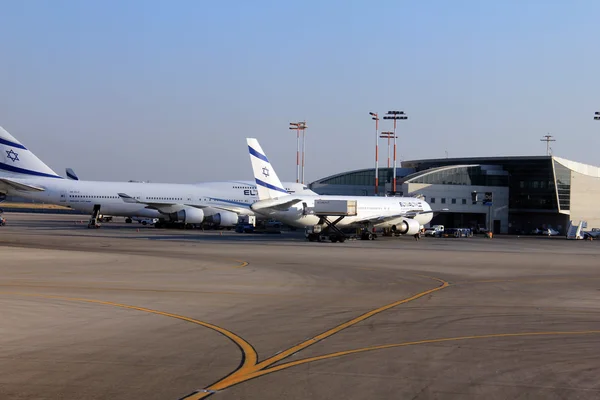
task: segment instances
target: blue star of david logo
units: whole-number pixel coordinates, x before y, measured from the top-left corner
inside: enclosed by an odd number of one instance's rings
[[[269,177],[269,169],[265,167],[263,167],[262,170],[262,172],[265,177]]]
[[[15,161],[19,161],[18,154],[11,149],[12,150],[6,151],[7,155],[7,158],[13,161],[13,164]]]

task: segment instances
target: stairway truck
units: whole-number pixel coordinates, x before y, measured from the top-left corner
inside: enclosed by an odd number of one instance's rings
[[[316,199],[314,203],[313,211],[315,215],[338,216],[357,216],[357,200],[320,200]]]

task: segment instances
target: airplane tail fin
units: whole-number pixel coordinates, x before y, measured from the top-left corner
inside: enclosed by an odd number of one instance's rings
[[[251,138],[247,138],[248,150],[249,150],[252,167],[257,187],[259,200],[264,200],[278,198],[283,196],[287,196],[290,194],[284,188],[275,171],[268,160],[257,139]]]
[[[72,180],[79,180],[78,176],[76,174],[72,168],[66,168],[66,174],[67,178],[71,179]]]
[[[0,176],[21,177],[41,177],[62,178],[57,174],[4,129],[0,126]]]

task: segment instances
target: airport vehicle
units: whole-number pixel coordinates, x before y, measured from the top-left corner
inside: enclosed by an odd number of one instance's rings
[[[442,236],[444,232],[444,226],[442,225],[433,225],[425,230],[424,235],[427,236],[438,237],[442,237]]]
[[[546,228],[535,228],[532,232],[532,234],[536,235],[555,236],[559,235],[559,232],[555,230],[550,227]]]
[[[159,227],[169,223],[184,224],[200,224],[206,221],[218,226],[233,226],[237,223],[239,215],[255,215],[249,206],[258,199],[256,185],[251,182],[243,181],[213,182],[193,184],[167,184],[161,183],[84,181],[76,178],[74,172],[69,174],[71,179],[63,179],[5,130],[0,127],[0,194],[14,194],[43,202],[65,206],[91,214],[88,226],[97,227],[100,218],[104,215],[131,217],[158,218],[159,222],[154,226]],[[315,194],[304,185],[297,183],[287,183],[285,187],[291,192]]]
[[[600,228],[593,228],[589,231],[585,231],[584,234],[584,236],[593,238],[594,239],[600,239]]]
[[[1,214],[0,217],[0,226],[5,226],[6,224],[6,218],[4,218]]]
[[[469,228],[448,228],[443,231],[442,237],[452,238],[471,237],[473,236],[473,231]]]
[[[160,221],[159,220],[158,218],[150,218],[136,217],[132,217],[132,220],[137,222],[143,225],[153,225]]]
[[[257,187],[259,200],[249,207],[257,213],[277,220],[289,225],[309,229],[307,240],[322,240],[326,238],[334,242],[338,241],[342,242],[348,237],[339,229],[346,227],[365,228],[362,239],[374,239],[373,228],[388,228],[395,232],[407,235],[414,235],[420,232],[422,226],[430,222],[433,216],[433,211],[427,202],[421,199],[405,197],[334,196],[311,194],[307,195],[299,194],[290,195],[283,187],[276,173],[256,139],[248,137],[247,142],[253,171]],[[332,216],[336,219],[331,221]]]
[[[487,226],[482,224],[477,224],[477,226],[476,226],[471,229],[474,233],[481,234],[486,234],[488,231]]]

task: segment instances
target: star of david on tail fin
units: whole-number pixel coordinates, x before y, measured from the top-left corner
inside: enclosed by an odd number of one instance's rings
[[[0,126],[0,177],[41,177],[62,178],[32,153],[21,143]]]
[[[274,169],[268,160],[258,141],[253,138],[247,138],[248,148],[254,176],[257,186],[259,200],[262,200],[278,198],[289,195],[281,183]]]

